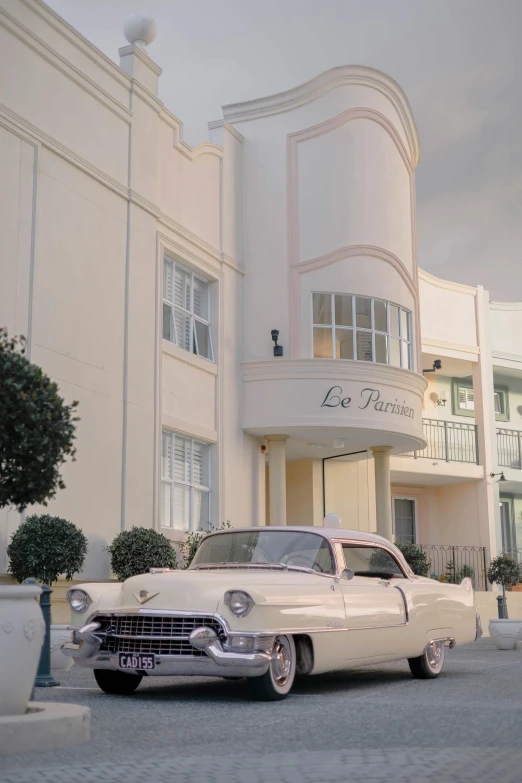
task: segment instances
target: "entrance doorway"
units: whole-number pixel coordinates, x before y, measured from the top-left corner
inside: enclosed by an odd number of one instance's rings
[[[511,553],[516,556],[517,545],[515,524],[514,523],[513,502],[513,498],[500,497],[500,504],[501,525],[502,541],[502,547],[504,552]]]
[[[370,516],[370,504],[374,505],[374,496],[370,489],[369,460],[368,450],[364,450],[330,457],[323,459],[323,487],[324,515],[331,513],[338,514],[341,518],[343,528],[370,532],[370,528],[375,529],[375,521],[371,525]],[[373,474],[371,480],[373,484]]]
[[[416,527],[416,502],[414,498],[400,497],[393,497],[393,511],[394,533],[396,542],[403,544],[408,543],[416,544],[417,540]]]

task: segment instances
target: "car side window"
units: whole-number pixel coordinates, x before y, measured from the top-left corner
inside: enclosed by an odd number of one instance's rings
[[[343,544],[343,552],[346,568],[351,570],[358,576],[381,577],[403,576],[402,570],[396,560],[389,552],[382,548],[377,546],[355,546],[347,544]]]

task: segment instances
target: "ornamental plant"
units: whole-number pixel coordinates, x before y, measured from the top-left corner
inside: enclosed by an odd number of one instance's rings
[[[149,572],[151,568],[168,568],[175,569],[177,565],[177,557],[169,539],[164,535],[150,528],[133,526],[130,530],[123,531],[117,535],[110,545],[105,549],[109,552],[112,570],[119,581],[124,581],[133,576]]]
[[[9,560],[8,571],[20,583],[31,576],[42,584],[52,585],[62,573],[68,581],[82,569],[87,551],[87,539],[79,527],[65,519],[48,515],[31,515],[21,524],[12,536],[11,541],[7,548],[7,553]]]
[[[499,606],[499,619],[508,619],[508,614],[506,596],[506,587],[518,584],[521,577],[521,570],[520,566],[515,559],[510,556],[505,554],[501,554],[492,560],[487,572],[487,579],[492,584],[500,584],[502,588],[504,615],[502,618]]]
[[[44,505],[56,495],[57,488],[65,488],[59,469],[69,456],[74,461],[75,451],[73,443],[75,435],[75,423],[79,419],[73,415],[78,402],[66,405],[58,393],[58,386],[36,365],[31,363],[25,356],[26,341],[24,337],[9,338],[6,328],[0,328],[0,507],[11,505],[21,511],[28,505],[38,503]]]
[[[421,547],[410,542],[405,543],[397,543],[396,545],[402,553],[414,574],[425,577],[429,576],[431,563],[426,554]]]
[[[210,533],[219,530],[231,528],[231,524],[227,521],[226,523],[222,523],[219,527],[209,526],[209,530],[207,531],[188,532],[186,538],[185,542],[178,544],[183,558],[183,568],[186,569],[190,566],[202,540]]]

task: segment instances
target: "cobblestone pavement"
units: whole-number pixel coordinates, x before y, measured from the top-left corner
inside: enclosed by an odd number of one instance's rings
[[[396,783],[445,783],[461,781],[515,783],[522,781],[522,653],[496,650],[488,639],[449,652],[443,676],[431,682],[411,679],[406,662],[369,667],[355,671],[303,679],[286,701],[272,704],[250,702],[241,683],[203,678],[147,679],[133,697],[111,697],[98,692],[90,672],[77,669],[60,673],[61,688],[37,689],[36,699],[87,704],[93,711],[93,740],[86,745],[55,752],[0,757],[0,783],[63,783],[78,780],[87,783],[100,781],[192,783],[264,783],[273,779],[283,783],[391,782]]]

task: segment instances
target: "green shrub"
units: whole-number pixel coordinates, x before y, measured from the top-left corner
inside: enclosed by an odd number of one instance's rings
[[[195,555],[203,538],[211,532],[218,530],[231,528],[229,521],[223,523],[217,528],[210,525],[208,531],[187,532],[186,541],[179,545],[183,559],[183,568],[186,569],[190,566]]]
[[[149,572],[151,568],[177,568],[177,561],[176,554],[169,539],[164,535],[150,528],[134,526],[132,529],[119,533],[107,548],[110,556],[112,570],[119,580],[123,581],[133,576]]]
[[[58,580],[59,575],[64,574],[67,580],[71,580],[74,574],[82,570],[87,550],[87,539],[81,530],[73,523],[64,519],[47,515],[31,515],[16,530],[7,549],[9,561],[8,571],[19,583],[30,576],[44,584],[50,585]]]
[[[428,559],[426,554],[421,547],[409,542],[407,543],[397,543],[396,545],[402,553],[407,562],[414,574],[425,577],[429,575],[431,563]]]
[[[47,500],[54,497],[58,488],[65,488],[59,469],[68,457],[74,460],[75,449],[73,445],[76,422],[78,418],[72,415],[77,402],[67,406],[59,395],[57,385],[36,365],[31,363],[25,356],[25,337],[9,338],[5,327],[0,330],[0,507],[12,505],[21,511],[28,505],[38,503],[46,505]]]

